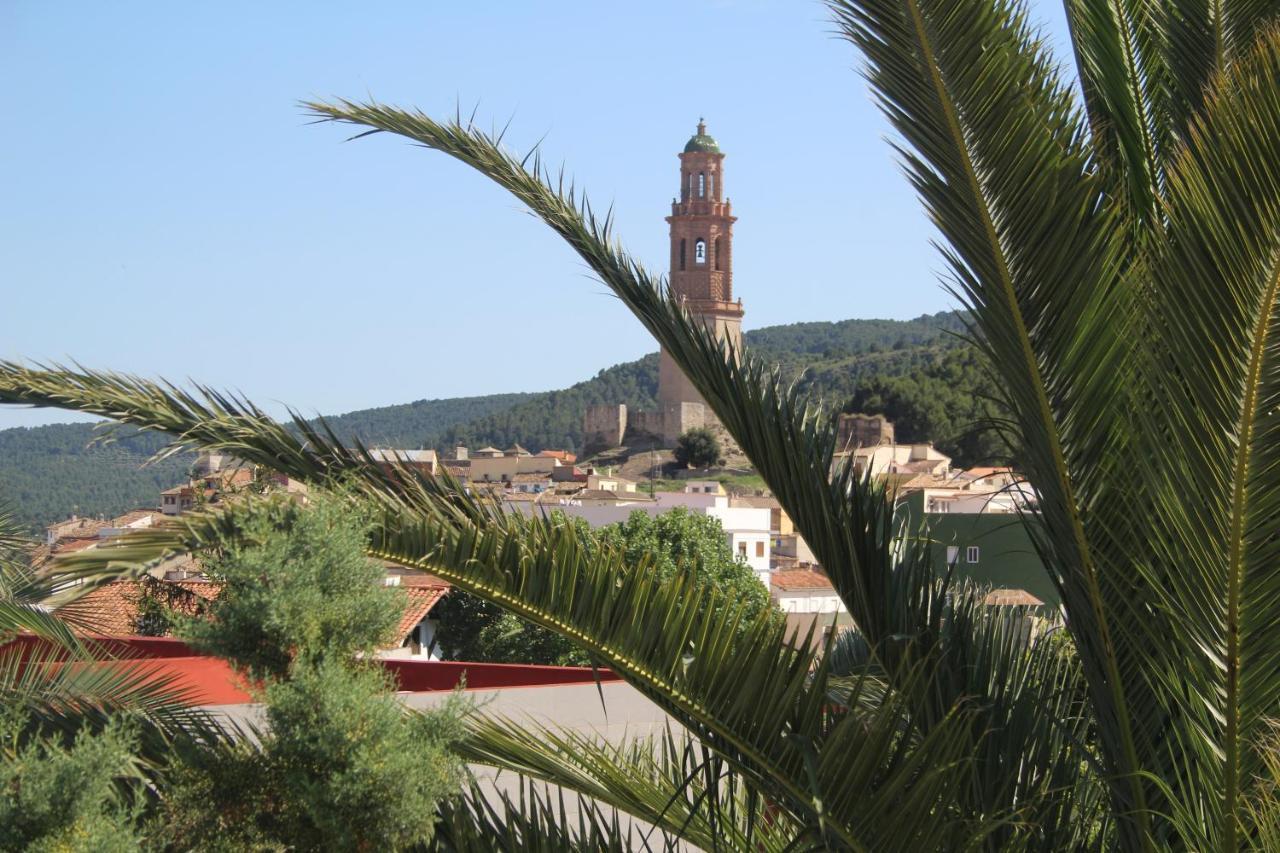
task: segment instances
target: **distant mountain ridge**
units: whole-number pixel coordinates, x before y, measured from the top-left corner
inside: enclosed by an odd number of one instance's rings
[[[581,419],[588,404],[621,403],[640,408],[654,405],[657,381],[657,353],[602,370],[594,377],[561,390],[428,400],[356,411],[325,418],[336,434],[379,446],[447,448],[460,441],[470,446],[522,444],[535,451],[549,447],[579,448],[581,441]],[[114,515],[136,507],[156,505],[159,491],[180,481],[193,459],[180,455],[145,468],[142,463],[166,444],[163,435],[118,429],[113,442],[88,448],[96,433],[92,423],[0,430],[0,500],[11,504],[20,520],[35,528],[69,515]],[[963,330],[962,317],[953,311],[907,320],[852,320],[800,323],[746,331],[746,345],[758,356],[780,365],[785,374],[836,406],[840,404],[861,375],[896,376],[935,361],[958,344],[953,333]]]

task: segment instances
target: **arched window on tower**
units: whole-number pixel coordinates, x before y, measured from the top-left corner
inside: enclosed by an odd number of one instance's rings
[[[686,241],[683,237],[680,241],[679,250],[679,269],[683,271],[686,269]]]
[[[722,242],[721,237],[717,236],[715,239],[713,248],[714,254],[714,266],[715,270],[720,271],[722,270],[721,250]]]
[[[698,197],[705,197],[706,181],[705,173],[700,172],[698,176]]]
[[[695,242],[694,255],[695,264],[705,264],[706,260],[706,243],[704,239],[699,239]]]
[[[715,174],[713,171],[708,177],[708,192],[711,198],[715,199]]]

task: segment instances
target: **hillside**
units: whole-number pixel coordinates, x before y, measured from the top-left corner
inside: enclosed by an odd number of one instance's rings
[[[158,505],[158,492],[179,482],[194,460],[194,454],[182,454],[150,466],[144,463],[167,444],[165,436],[119,429],[115,440],[107,444],[90,446],[101,433],[101,427],[86,423],[0,430],[0,502],[11,505],[19,521],[35,529],[74,513],[85,515],[116,515],[134,508]],[[510,407],[537,394],[511,393],[486,396],[429,400],[351,412],[326,419],[338,435],[355,437],[368,444],[416,447],[461,420],[479,419],[491,412]]]
[[[777,364],[807,392],[822,398],[830,406],[886,413],[897,422],[900,440],[933,440],[964,462],[986,460],[998,453],[997,445],[967,436],[967,425],[992,414],[974,354],[952,334],[963,329],[958,314],[947,312],[907,321],[861,320],[803,323],[747,331],[746,344],[757,355]],[[592,403],[619,402],[642,408],[653,405],[657,381],[657,355],[603,369],[594,377],[562,390],[433,400],[362,410],[326,419],[337,434],[372,444],[448,448],[460,441],[472,447],[490,444],[506,448],[517,441],[535,451],[549,447],[579,449],[582,412]],[[123,431],[111,445],[88,447],[96,432],[90,423],[0,430],[0,500],[10,501],[22,522],[37,527],[72,513],[109,515],[156,503],[158,491],[177,482],[192,459],[187,455],[147,467],[140,467],[165,442],[162,436]]]

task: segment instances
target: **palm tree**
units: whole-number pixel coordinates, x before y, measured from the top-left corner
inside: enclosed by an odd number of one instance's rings
[[[972,338],[996,376],[1007,418],[998,425],[1040,498],[1033,540],[1061,595],[1069,638],[1032,640],[1018,616],[991,614],[970,590],[930,572],[927,535],[903,526],[885,489],[832,466],[834,435],[830,418],[747,353],[731,353],[667,298],[666,283],[627,255],[583,196],[544,169],[537,152],[521,159],[459,116],[447,122],[377,103],[308,103],[318,118],[396,134],[454,157],[504,187],[569,243],[679,363],[772,490],[828,572],[858,628],[839,656],[820,656],[765,618],[740,631],[735,604],[680,579],[661,584],[565,523],[507,517],[448,482],[379,468],[322,428],[280,426],[240,399],[91,371],[0,365],[0,401],[74,408],[172,434],[183,444],[222,448],[320,486],[341,482],[381,512],[370,553],[429,570],[534,622],[571,637],[670,714],[691,740],[623,749],[494,720],[478,721],[464,749],[468,758],[558,785],[708,848],[807,846],[861,850],[988,849],[1236,850],[1266,843],[1274,771],[1272,719],[1280,710],[1280,646],[1269,633],[1280,614],[1280,344],[1273,336],[1280,282],[1280,37],[1273,4],[1067,0],[1076,79],[1051,56],[1019,3],[978,0],[831,0],[839,30],[864,53],[869,82],[894,127],[909,178],[942,236],[950,289],[969,311]],[[214,511],[69,560],[60,569],[103,576],[142,571],[154,558],[230,533]],[[555,829],[545,805],[488,810],[473,797],[451,814],[473,829],[507,822],[517,839]],[[579,839],[612,837],[600,817]]]

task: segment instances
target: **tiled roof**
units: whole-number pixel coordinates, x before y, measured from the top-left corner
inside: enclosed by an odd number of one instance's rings
[[[1045,603],[1024,590],[1008,588],[999,588],[991,591],[983,599],[983,604],[998,606],[1041,606]]]
[[[405,611],[399,623],[394,641],[389,646],[394,647],[399,647],[405,636],[426,617],[435,604],[440,601],[449,590],[449,586],[411,586],[407,587],[401,586],[408,599]]]
[[[61,539],[54,547],[52,552],[56,555],[60,555],[73,553],[90,548],[100,543],[100,540],[96,537],[91,538]]]
[[[145,519],[151,516],[153,522],[163,517],[162,514],[150,509],[138,509],[126,513],[111,520],[110,527],[125,527],[129,525]]]
[[[132,635],[137,633],[138,603],[142,593],[141,583],[134,581],[114,581],[91,591],[60,609],[58,613],[77,630],[87,634],[108,635]],[[398,648],[404,636],[418,624],[450,588],[446,581],[424,573],[400,575],[400,586],[407,599],[406,609],[398,625],[396,637],[387,647]],[[161,582],[184,590],[206,601],[214,599],[221,589],[221,583],[205,580],[187,579]],[[181,612],[194,615],[197,611],[194,601],[184,606],[179,600],[171,604]]]
[[[58,613],[76,629],[85,633],[111,635],[129,635],[137,633],[138,603],[142,593],[141,582],[120,580],[101,586],[59,609]],[[208,601],[215,598],[221,588],[220,584],[204,580],[163,581]],[[176,610],[194,615],[197,608],[173,602]]]
[[[1009,474],[1013,473],[1013,469],[1007,466],[999,467],[974,467],[962,472],[970,477],[979,478],[983,478],[998,474]]]
[[[67,537],[79,537],[95,535],[99,530],[109,526],[109,522],[88,518],[76,518],[66,520],[49,525],[46,529],[55,539]]]
[[[810,570],[775,571],[770,577],[770,585],[784,591],[801,590],[834,590],[830,580],[824,575],[818,572]]]
[[[653,502],[653,498],[641,492],[625,492],[621,493],[613,491],[600,489],[583,489],[573,494],[571,498],[582,500],[593,500],[625,502]]]

